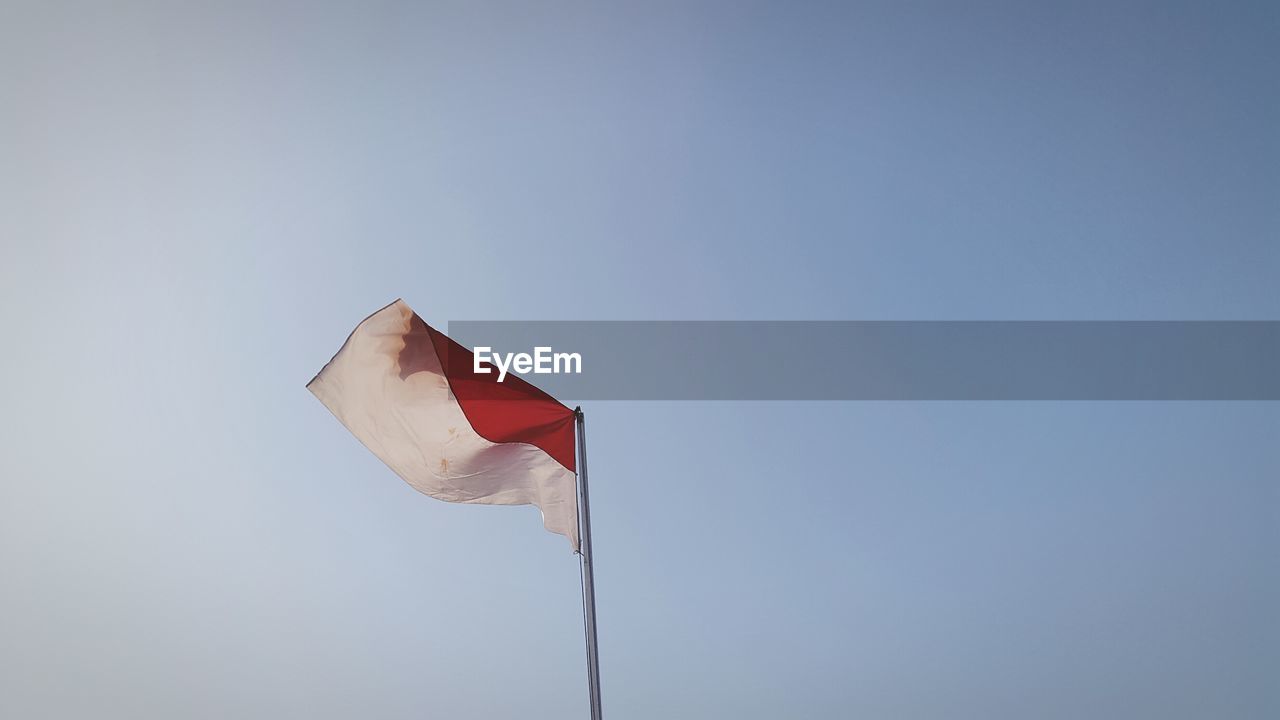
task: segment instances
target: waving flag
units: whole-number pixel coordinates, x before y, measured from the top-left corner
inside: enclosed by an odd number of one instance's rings
[[[575,412],[524,380],[510,374],[500,383],[496,372],[475,374],[473,353],[424,323],[403,301],[397,300],[361,322],[338,352],[306,387],[372,452],[413,488],[427,495],[450,502],[510,505],[534,504],[541,510],[545,528],[568,538],[576,552],[579,548],[575,468]]]

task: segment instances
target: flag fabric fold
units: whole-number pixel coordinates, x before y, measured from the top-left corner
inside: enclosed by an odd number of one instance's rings
[[[508,505],[533,504],[540,509],[546,530],[567,536],[575,553],[579,549],[574,442],[574,411],[513,374],[498,383],[496,371],[475,374],[473,353],[425,323],[400,299],[361,321],[346,342],[307,387],[356,438],[412,487],[429,496],[451,502]]]

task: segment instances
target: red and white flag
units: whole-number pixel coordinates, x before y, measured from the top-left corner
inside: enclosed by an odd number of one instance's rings
[[[579,550],[575,465],[574,411],[520,378],[509,375],[500,383],[496,372],[476,374],[472,352],[427,325],[400,299],[361,321],[341,349],[306,387],[372,452],[413,488],[427,495],[450,502],[510,505],[534,504],[541,510],[545,528],[568,538],[575,552]]]

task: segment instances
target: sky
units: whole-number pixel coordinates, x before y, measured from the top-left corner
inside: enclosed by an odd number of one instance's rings
[[[1280,319],[1280,12],[1273,3],[304,3],[0,2],[0,316],[5,332],[0,394],[0,716],[20,718],[565,718],[588,714],[577,561],[530,509],[449,505],[416,494],[359,445],[303,387],[362,317],[400,296],[437,328],[453,320]],[[1280,716],[1280,407],[1260,402],[587,402],[604,712],[611,718],[1271,718]]]

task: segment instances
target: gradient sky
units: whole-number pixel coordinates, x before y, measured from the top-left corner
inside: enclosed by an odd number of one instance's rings
[[[5,332],[0,388],[0,716],[16,718],[586,718],[578,569],[562,538],[542,531],[535,509],[447,505],[414,493],[349,436],[303,387],[364,315],[400,296],[437,327],[457,319],[1280,319],[1280,13],[1274,3],[518,3],[0,2],[0,314]],[[1270,403],[592,403],[588,405],[605,713],[612,720],[663,718],[1200,718],[1259,719],[1280,717],[1280,408]]]

